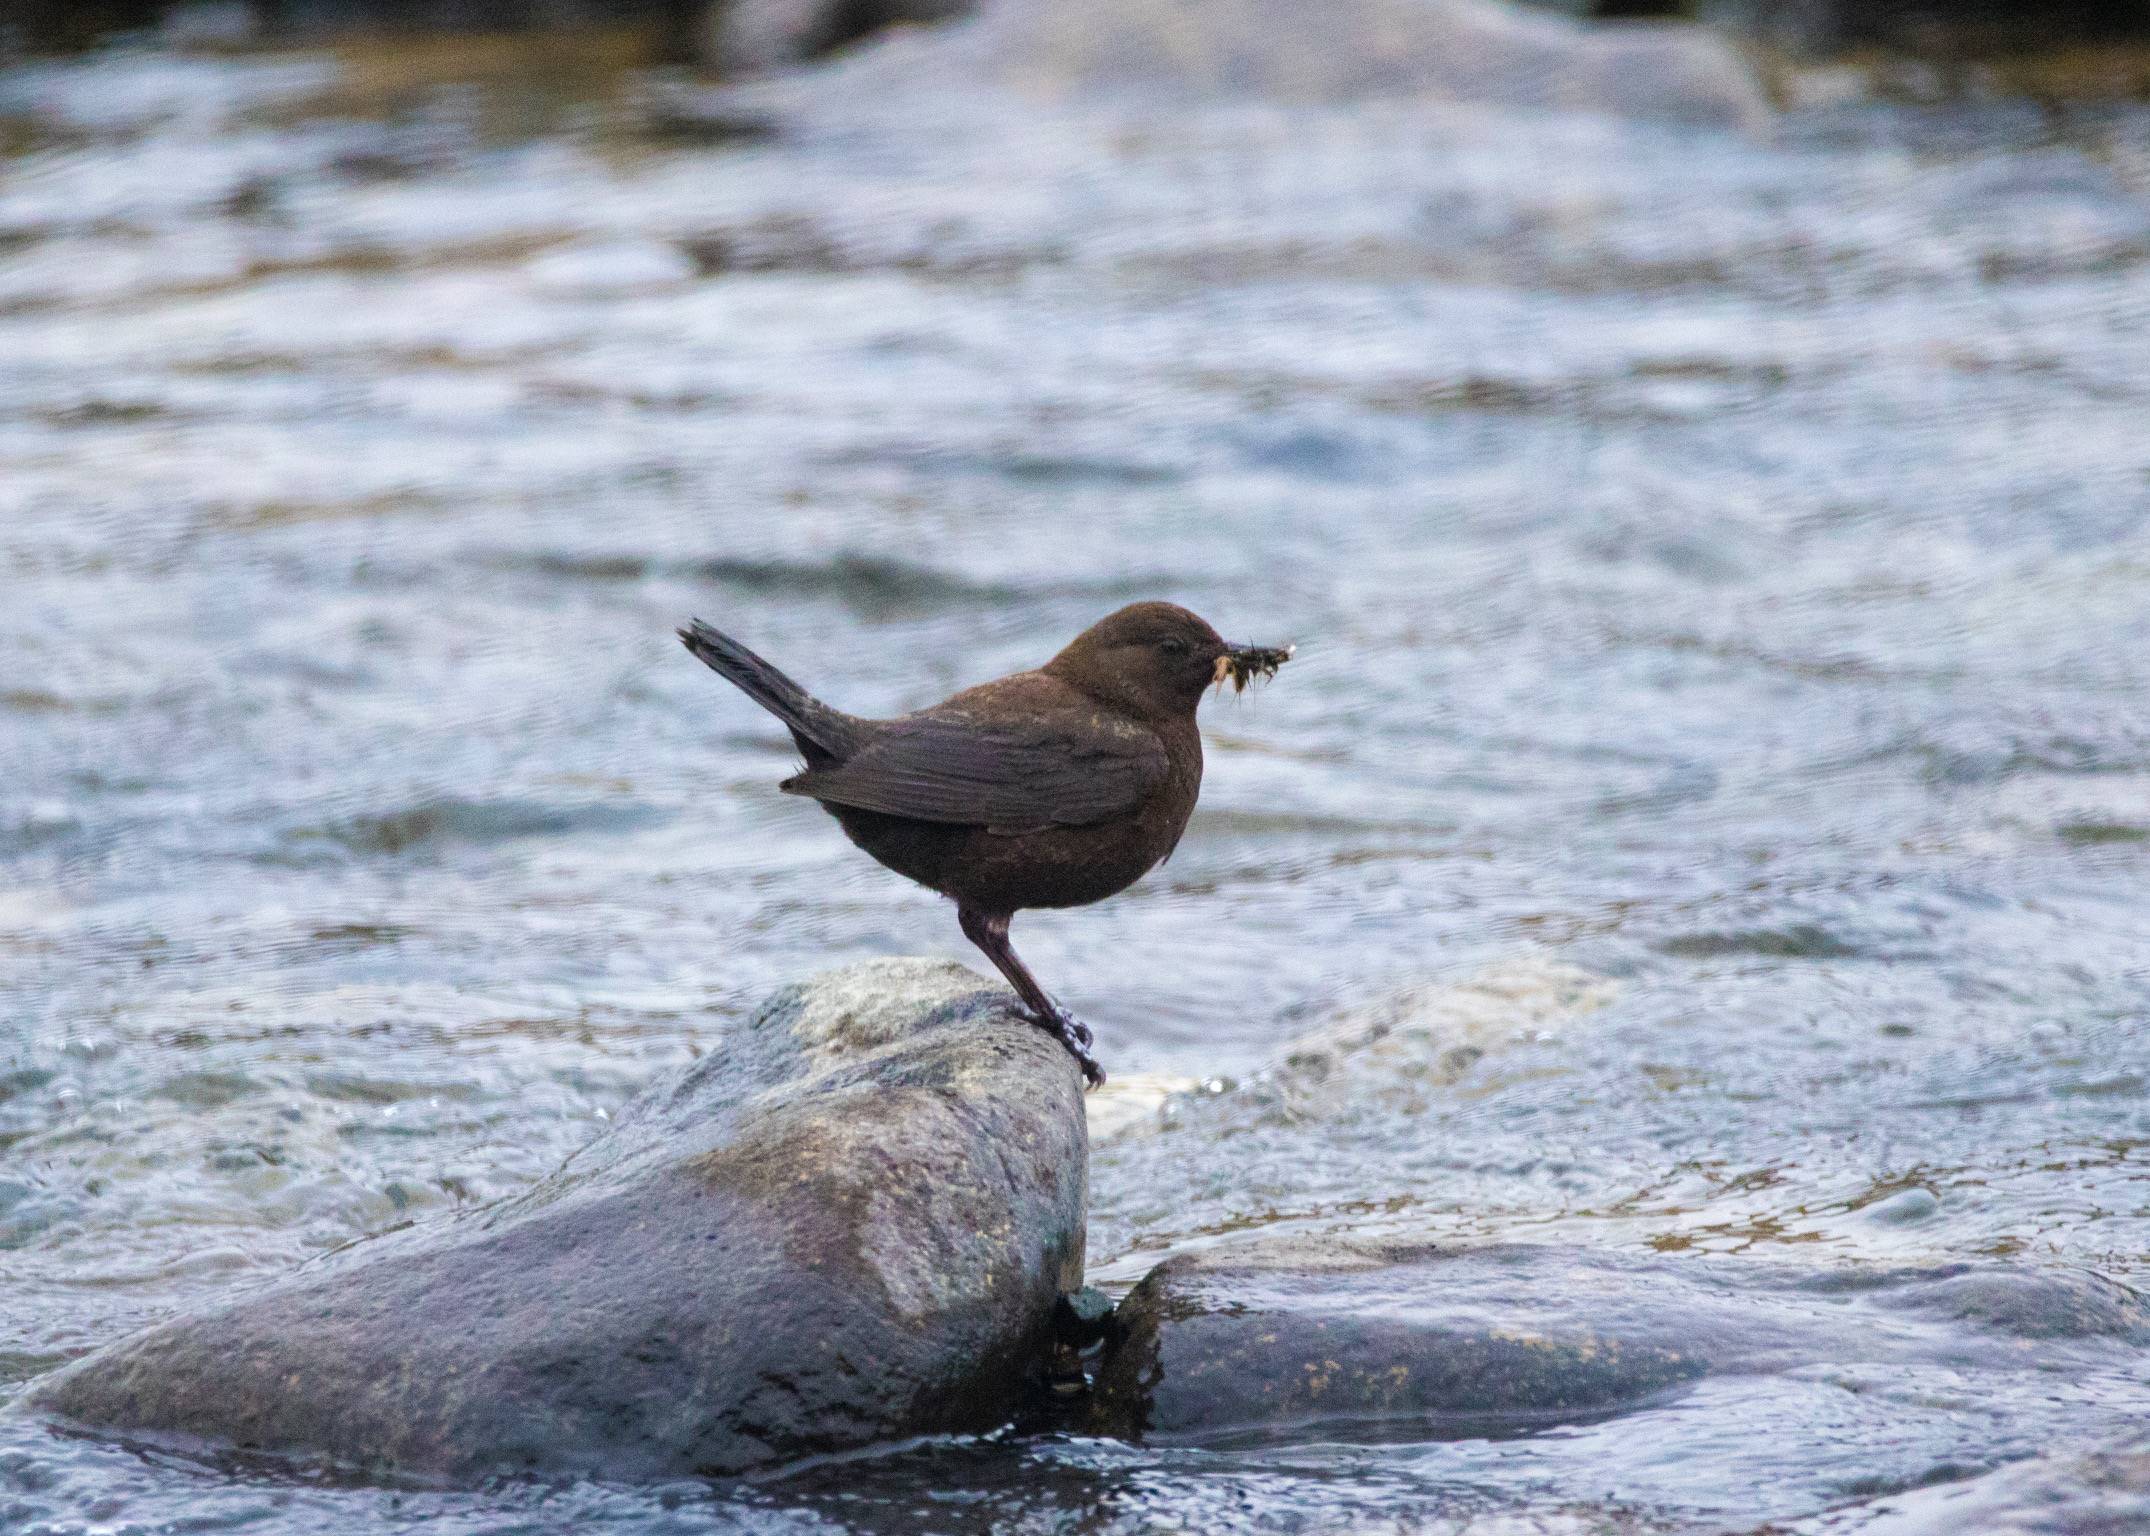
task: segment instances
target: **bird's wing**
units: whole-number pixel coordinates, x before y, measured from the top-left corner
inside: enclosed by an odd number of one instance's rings
[[[1155,734],[1137,724],[1088,711],[1051,712],[1024,720],[1019,728],[954,707],[944,706],[889,722],[866,746],[841,764],[810,769],[783,783],[784,790],[827,802],[931,822],[980,826],[1009,834],[1059,825],[1084,825],[1133,811],[1168,773],[1165,749]]]

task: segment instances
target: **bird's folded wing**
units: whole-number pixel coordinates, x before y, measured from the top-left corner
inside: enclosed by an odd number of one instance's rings
[[[1133,811],[1165,777],[1168,767],[1163,745],[1153,733],[1130,722],[1081,716],[1054,723],[1030,722],[1014,731],[959,714],[906,716],[844,763],[806,771],[783,783],[784,790],[832,803],[927,821],[1020,832],[1056,825],[1084,825]]]

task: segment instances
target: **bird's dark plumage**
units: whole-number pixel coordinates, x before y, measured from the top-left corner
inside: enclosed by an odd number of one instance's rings
[[[847,806],[943,824],[979,824],[1005,835],[1093,823],[1132,811],[1170,772],[1166,751],[1153,732],[1099,715],[1067,690],[1038,685],[1024,690],[1035,706],[1018,726],[979,711],[945,705],[904,718],[901,729],[876,733],[853,755],[826,768],[811,768],[783,784],[785,791]],[[995,702],[1009,703],[1009,688]]]
[[[956,900],[963,930],[997,965],[1043,1024],[1063,1038],[1094,1084],[1103,1076],[1088,1053],[1089,1032],[1044,994],[1007,942],[1008,921],[1018,909],[1088,904],[1123,889],[1172,853],[1198,796],[1203,761],[1195,709],[1209,685],[1273,673],[1290,651],[1229,645],[1196,615],[1169,603],[1131,604],[1093,625],[1043,667],[970,688],[924,710],[891,719],[864,719],[830,708],[743,645],[698,620],[679,632],[688,649],[788,726],[807,766],[780,787],[821,802],[854,843],[889,868]]]
[[[787,725],[811,764],[817,757],[835,762],[856,749],[861,722],[821,704],[781,671],[744,646],[698,619],[677,633],[690,652]]]

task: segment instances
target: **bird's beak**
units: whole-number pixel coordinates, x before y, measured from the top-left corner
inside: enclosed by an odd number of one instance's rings
[[[1229,680],[1237,691],[1243,691],[1248,682],[1256,677],[1273,677],[1278,669],[1293,656],[1295,646],[1290,645],[1280,648],[1228,643],[1225,652],[1216,659],[1214,681],[1220,687]]]

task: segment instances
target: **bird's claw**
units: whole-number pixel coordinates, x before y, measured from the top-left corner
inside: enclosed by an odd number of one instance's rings
[[[1037,1023],[1057,1037],[1074,1058],[1081,1070],[1089,1088],[1099,1087],[1106,1081],[1106,1074],[1089,1049],[1094,1037],[1089,1028],[1064,1009],[1056,1005],[1037,1019]]]

